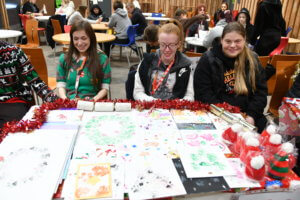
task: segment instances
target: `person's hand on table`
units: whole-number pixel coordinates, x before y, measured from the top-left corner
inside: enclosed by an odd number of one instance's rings
[[[249,123],[253,125],[255,125],[255,123],[254,119],[250,116],[246,116],[245,120]]]
[[[98,25],[99,24],[101,23],[103,18],[101,16],[97,21]]]

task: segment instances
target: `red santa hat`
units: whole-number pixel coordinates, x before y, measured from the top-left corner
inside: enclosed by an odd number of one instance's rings
[[[264,146],[267,142],[269,139],[269,137],[277,132],[277,126],[273,124],[270,125],[261,133],[260,138],[259,140],[261,145]]]
[[[246,163],[247,154],[252,151],[255,151],[260,152],[259,143],[258,139],[254,137],[250,137],[245,140],[245,145],[241,147],[241,149],[240,158],[242,162]]]
[[[242,131],[243,129],[242,125],[238,124],[234,124],[234,125],[230,127],[223,132],[222,136],[225,141],[230,143],[234,143],[236,142],[238,133]]]
[[[294,167],[296,164],[296,159],[294,155],[294,146],[293,144],[289,142],[286,142],[282,144],[280,148],[280,149],[288,154],[289,167],[290,169],[294,168]]]
[[[245,172],[248,177],[255,180],[259,180],[258,181],[263,179],[265,175],[265,162],[263,156],[259,155],[252,157],[247,161],[245,169]]]

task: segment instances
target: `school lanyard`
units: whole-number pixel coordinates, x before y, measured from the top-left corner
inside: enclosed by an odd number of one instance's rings
[[[160,79],[158,83],[157,82],[157,74],[155,75],[152,85],[152,90],[151,94],[154,95],[157,90],[160,86],[164,80],[166,76],[169,72],[175,61],[175,59],[173,59],[171,63],[170,63]],[[158,63],[158,67],[159,67],[161,63],[161,58]]]
[[[75,97],[78,98],[78,90],[80,77],[81,73],[83,70],[84,66],[86,62],[86,58],[87,59],[85,56],[80,67],[76,70],[77,72],[75,86]]]

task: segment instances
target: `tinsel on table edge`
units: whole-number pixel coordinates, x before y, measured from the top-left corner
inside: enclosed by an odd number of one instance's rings
[[[57,99],[56,101],[43,103],[40,107],[34,110],[34,115],[32,119],[28,120],[12,121],[5,123],[0,131],[0,144],[8,133],[24,132],[29,133],[36,129],[40,128],[47,119],[47,115],[50,110],[55,110],[65,108],[77,108],[77,101],[73,100],[65,99]],[[147,101],[133,101],[121,99],[114,100],[100,100],[96,102],[130,103],[131,103],[131,107],[139,110],[159,108],[160,109],[186,109],[195,111],[196,110],[205,110],[209,111],[209,104],[205,104],[198,101],[190,101],[177,99],[175,100],[158,100],[146,102]],[[239,113],[240,109],[238,107],[232,106],[224,102],[225,103],[215,104],[217,106],[225,109],[230,112],[235,113]]]

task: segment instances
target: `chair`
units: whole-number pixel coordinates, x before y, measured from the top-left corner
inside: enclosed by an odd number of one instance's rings
[[[57,34],[63,33],[60,23],[60,21],[59,20],[51,19],[52,27],[53,25],[54,35]]]
[[[273,94],[271,98],[269,109],[269,112],[273,114],[274,116],[278,117],[278,109],[281,104],[283,97],[285,96],[289,89],[290,85],[290,78],[293,74],[296,68],[295,67],[298,62],[294,61],[277,61],[276,66],[276,78],[274,90]]]
[[[264,69],[267,65],[270,59],[270,57],[268,56],[260,56],[258,57],[263,68],[264,66]]]
[[[71,29],[72,26],[70,25],[64,25],[64,32],[66,33],[70,33]]]
[[[33,18],[29,15],[23,14],[18,14],[21,20],[22,26],[25,32],[27,31],[25,31],[26,27],[26,23],[28,19],[29,20]],[[37,30],[38,32],[41,31],[43,32],[44,36],[46,36],[46,29],[41,27],[37,27]]]
[[[139,49],[137,45],[136,46],[135,38],[136,30],[139,25],[140,24],[135,24],[137,25],[132,25],[128,27],[127,32],[128,37],[129,41],[129,43],[127,44],[123,44],[113,43],[110,47],[110,51],[111,53],[111,49],[113,45],[120,46],[120,58],[122,54],[122,47],[129,47],[131,51],[132,50],[131,46],[135,45],[135,47],[136,47],[139,58],[141,59],[141,57]],[[127,60],[130,68],[130,66],[131,66],[128,52],[127,50]],[[110,58],[110,55],[109,56]]]
[[[27,19],[26,22],[25,31],[27,39],[27,44],[23,45],[19,45],[19,47],[23,48],[24,47],[37,47],[41,44],[39,43],[38,30],[38,21],[37,21],[33,19]]]
[[[152,13],[152,15],[150,16],[155,17],[162,17],[162,13]],[[160,21],[156,20],[152,22],[154,23],[152,24],[159,25],[160,23]]]
[[[281,37],[281,40],[279,46],[270,53],[269,56],[271,57],[275,55],[281,54],[284,49],[288,44],[288,37]]]
[[[300,61],[300,55],[274,55],[271,60],[270,64],[276,68],[277,62],[278,61],[292,61],[296,62],[296,63]],[[276,76],[274,75],[267,81],[268,89],[268,93],[269,95],[273,94],[274,89],[275,85]]]
[[[46,61],[42,49],[37,47],[36,48],[32,48],[24,47],[22,49],[24,52],[30,59],[31,64],[33,65],[35,70],[39,75],[39,77],[50,87],[48,88],[55,89],[56,87],[56,78],[54,77],[48,77],[48,74]]]

